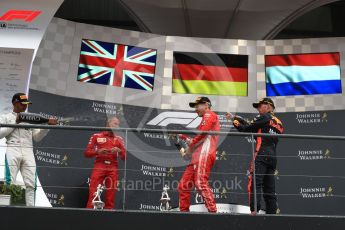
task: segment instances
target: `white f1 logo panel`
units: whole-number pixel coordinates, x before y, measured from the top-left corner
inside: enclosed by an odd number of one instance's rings
[[[162,112],[146,124],[151,125],[165,127],[169,125],[170,124],[177,124],[184,125],[188,128],[197,128],[200,123],[202,119],[202,118],[197,115],[196,113],[180,112]]]

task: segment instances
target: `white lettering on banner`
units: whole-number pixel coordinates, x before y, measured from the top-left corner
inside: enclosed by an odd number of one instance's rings
[[[245,138],[248,142],[249,143],[254,143],[252,142],[256,143],[256,142],[255,138],[249,137],[245,137]]]
[[[117,108],[116,105],[110,104],[105,104],[94,102],[93,103],[91,107],[93,108],[94,112],[102,113],[107,114],[115,115],[117,114],[116,109]]]
[[[321,121],[321,119],[298,119],[298,123],[302,123],[306,124],[313,123],[320,123]]]
[[[318,123],[327,122],[327,113],[310,113],[306,114],[296,114],[296,119],[299,124],[309,124]]]
[[[297,119],[304,119],[317,118],[321,118],[321,115],[318,113],[314,114],[298,114],[296,115]]]
[[[160,211],[160,206],[155,205],[141,204],[140,205],[139,209],[142,210],[155,210]]]
[[[52,205],[64,205],[64,196],[63,194],[59,195],[55,193],[45,193],[45,194],[49,201]]]
[[[301,188],[301,193],[315,193],[326,192],[326,188]]]
[[[321,150],[304,151],[300,150],[298,154],[299,156],[304,155],[322,155],[323,153],[323,151]]]
[[[166,175],[166,173],[158,172],[154,172],[146,170],[141,171],[143,172],[143,175],[157,177],[165,177]]]
[[[318,160],[329,159],[331,156],[331,151],[327,149],[328,150],[322,151],[324,150],[299,150],[298,152],[298,156],[300,159],[301,160]]]
[[[314,188],[302,188],[300,189],[300,193],[303,199],[304,198],[308,199],[315,198],[321,198],[330,197],[332,196],[333,188],[331,187],[316,187]]]
[[[109,109],[116,110],[116,105],[108,104],[103,104],[95,102],[93,102],[92,107],[94,108],[98,108]]]
[[[144,133],[144,137],[146,138],[159,139],[169,139],[168,135],[160,134],[156,133],[158,134],[152,133]]]
[[[308,194],[302,194],[302,197],[305,198],[321,198],[326,197],[326,194],[322,193],[318,194],[310,194],[306,193]]]
[[[38,161],[39,161],[52,164],[57,165],[61,164],[61,155],[57,154],[54,154],[46,152],[40,150],[36,150],[35,155]]]
[[[142,165],[141,172],[142,170],[143,175],[155,177],[165,177],[167,174],[167,168],[163,167],[156,166],[152,166]]]
[[[300,156],[300,159],[303,160],[320,160],[324,159],[324,156]]]
[[[43,156],[37,156],[37,160],[43,162],[53,164],[58,165],[61,163],[59,162],[61,161],[52,159],[41,157]]]
[[[165,172],[166,170],[166,168],[164,167],[154,166],[150,166],[142,165],[142,169],[140,170],[149,170],[160,171]]]

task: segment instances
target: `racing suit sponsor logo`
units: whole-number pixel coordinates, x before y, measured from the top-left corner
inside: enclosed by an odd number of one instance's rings
[[[106,142],[107,141],[106,138],[97,138],[97,143],[102,144]]]

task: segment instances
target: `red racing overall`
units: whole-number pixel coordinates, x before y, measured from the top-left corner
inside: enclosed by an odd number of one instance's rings
[[[191,190],[194,185],[196,189],[202,197],[209,212],[216,212],[217,210],[212,191],[209,185],[209,176],[216,159],[216,152],[218,141],[218,135],[211,135],[199,134],[192,139],[189,148],[193,151],[191,163],[187,167],[179,183],[178,189],[179,193],[179,203],[180,211],[185,212],[189,211],[191,194]],[[219,131],[220,127],[217,114],[212,111],[208,111],[203,115],[201,123],[197,129],[201,131]],[[181,134],[181,138],[187,139],[188,137]]]
[[[93,170],[91,175],[89,189],[89,197],[87,205],[87,208],[93,208],[92,200],[99,184],[104,184],[106,188],[105,193],[105,209],[113,209],[114,207],[115,193],[117,188],[118,178],[118,155],[124,161],[126,157],[126,152],[123,139],[119,136],[115,135],[111,132],[102,132],[94,134],[91,138],[84,153],[85,157],[96,157]],[[98,150],[103,148],[109,150],[109,153],[97,153],[97,149]],[[117,147],[122,151],[118,152],[111,152],[111,149]]]

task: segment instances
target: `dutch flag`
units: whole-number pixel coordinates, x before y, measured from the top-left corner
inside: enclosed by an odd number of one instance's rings
[[[277,96],[300,95],[331,94],[342,94],[340,67],[340,57],[339,53],[320,53],[316,54],[302,54],[280,55],[265,55],[266,71],[266,86],[267,96]]]

